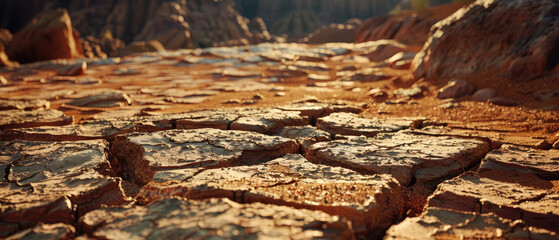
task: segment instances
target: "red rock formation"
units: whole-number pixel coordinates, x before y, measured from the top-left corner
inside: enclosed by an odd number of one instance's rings
[[[498,78],[508,82],[516,83],[529,81],[552,75],[551,71],[555,68],[559,60],[557,53],[559,38],[559,24],[556,20],[559,15],[559,2],[555,1],[501,0],[493,1],[478,1],[436,24],[431,31],[431,36],[422,50],[413,61],[415,78],[438,78],[465,77],[483,74],[485,80]]]
[[[10,58],[23,63],[54,59],[74,58],[83,57],[83,48],[79,41],[78,34],[73,30],[70,18],[67,11],[62,9],[58,9],[40,15],[22,30],[14,35],[12,41],[7,47],[6,52]]]
[[[396,15],[389,15],[374,17],[366,20],[357,31],[356,42],[360,42],[373,41],[383,39],[394,39],[405,43],[422,44],[427,40],[431,26],[450,15],[463,6],[461,3],[454,3],[430,8],[419,14],[412,12],[406,12]]]

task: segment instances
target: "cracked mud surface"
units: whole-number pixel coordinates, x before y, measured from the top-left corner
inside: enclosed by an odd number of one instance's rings
[[[438,106],[448,103],[436,98],[438,88],[424,83],[412,87],[410,70],[387,68],[385,62],[362,61],[379,57],[375,42],[358,44],[326,44],[322,45],[284,44],[158,52],[104,61],[90,60],[85,76],[57,77],[59,69],[74,62],[46,62],[0,71],[10,83],[0,89],[0,238],[17,239],[42,238],[71,239],[252,238],[290,239],[439,239],[480,238],[557,239],[559,215],[559,150],[551,148],[558,139],[559,122],[555,112],[463,101],[458,108],[445,109]],[[381,101],[368,91],[385,92]],[[406,88],[423,94],[406,96]]]

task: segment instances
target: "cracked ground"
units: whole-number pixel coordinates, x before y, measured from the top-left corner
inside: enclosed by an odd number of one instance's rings
[[[410,70],[390,68],[385,61],[370,61],[368,56],[387,59],[394,54],[381,51],[396,43],[388,41],[356,44],[264,44],[252,46],[171,51],[131,55],[120,59],[88,60],[85,74],[77,76],[57,76],[60,69],[83,66],[81,62],[63,60],[35,63],[0,71],[8,81],[0,90],[0,239],[205,239],[214,237],[233,239],[503,239],[559,239],[559,150],[552,147],[558,138],[559,122],[556,111],[544,111],[521,106],[507,107],[466,100],[451,103],[437,98],[438,83],[413,80]]]

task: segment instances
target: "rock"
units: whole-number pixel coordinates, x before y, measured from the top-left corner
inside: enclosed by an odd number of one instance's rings
[[[135,41],[148,41],[155,40],[161,43],[166,49],[170,49],[193,48],[194,46],[190,29],[190,25],[185,21],[186,9],[177,2],[165,2],[160,5],[155,15],[147,21],[140,34],[135,37]]]
[[[296,126],[294,127],[286,127],[280,130],[276,135],[286,138],[295,139],[298,143],[302,151],[300,152],[306,153],[311,145],[318,142],[329,141],[331,140],[330,134],[326,132],[311,126]]]
[[[24,128],[44,126],[60,126],[70,124],[73,122],[73,117],[66,116],[63,112],[56,110],[34,110],[30,111],[12,110],[7,110],[5,111],[0,111],[0,129]]]
[[[61,76],[74,76],[81,75],[85,74],[85,72],[87,68],[87,63],[85,62],[80,62],[82,63],[78,63],[71,65],[67,66],[58,70],[58,75]]]
[[[24,110],[36,110],[49,109],[50,107],[50,102],[45,100],[0,100],[0,110],[11,110],[15,109]]]
[[[388,94],[384,91],[379,88],[373,88],[367,92],[367,95],[373,98],[378,101],[385,101],[388,96]]]
[[[465,8],[458,11],[451,16],[435,24],[431,30],[430,37],[422,50],[418,54],[413,62],[415,78],[444,78],[477,76],[481,73],[485,73],[484,78],[495,79],[501,79],[510,83],[516,83],[529,81],[551,75],[550,71],[557,65],[556,52],[556,43],[559,35],[555,29],[559,26],[553,19],[557,14],[555,9],[559,6],[557,2],[549,1],[530,2],[525,0],[499,0],[495,1],[479,1]],[[497,35],[489,34],[496,32],[501,33]],[[458,50],[455,46],[462,46]]]
[[[416,54],[415,52],[401,52],[394,55],[393,56],[386,60],[388,67],[395,67],[395,65],[401,62],[406,62],[406,64],[408,60],[413,60]]]
[[[407,97],[412,98],[422,97],[423,95],[423,89],[420,87],[411,87],[413,88],[404,89],[400,88],[394,91],[394,95],[399,96]]]
[[[88,235],[93,238],[110,239],[120,239],[126,236],[134,236],[140,239],[153,238],[176,238],[180,239],[195,238],[204,239],[209,238],[244,239],[259,238],[282,239],[304,239],[320,237],[331,239],[354,239],[353,232],[349,224],[344,220],[328,215],[323,212],[257,203],[251,204],[239,204],[226,199],[213,199],[202,201],[188,201],[175,198],[170,198],[145,206],[138,206],[130,208],[111,208],[100,209],[89,213],[80,220],[80,224]],[[157,222],[158,227],[149,227],[153,222]]]
[[[393,39],[404,43],[413,44],[419,44],[423,45],[429,36],[429,32],[432,26],[450,15],[463,6],[463,3],[455,3],[441,6],[433,7],[426,9],[418,14],[411,14],[408,12],[392,15],[386,15],[373,17],[366,20],[363,23],[357,30],[356,38],[356,42],[361,43],[359,42],[375,41],[385,39]]]
[[[165,48],[159,41],[155,40],[151,40],[149,41],[138,41],[130,43],[129,45],[119,50],[118,51],[114,56],[118,57],[122,57],[133,54],[138,53],[154,52],[163,51],[165,50]]]
[[[374,119],[360,118],[357,114],[351,113],[334,113],[326,117],[319,118],[317,122],[317,128],[325,131],[333,135],[375,136],[380,133],[385,132],[394,132],[413,127],[420,126],[422,121],[421,119],[414,120],[412,119]]]
[[[559,140],[555,141],[555,143],[551,146],[555,149],[559,149]]]
[[[133,101],[125,94],[118,90],[106,89],[93,89],[95,90],[84,91],[79,94],[75,95],[75,99],[67,103],[67,105],[79,107],[97,107],[102,108],[117,107],[125,105],[130,105]]]
[[[476,90],[474,86],[470,83],[466,81],[458,79],[456,79],[449,81],[447,85],[440,89],[437,95],[438,98],[442,99],[455,98],[459,98],[465,96],[467,96],[473,94]]]
[[[445,103],[438,106],[438,108],[443,109],[453,109],[461,107],[461,104],[460,103],[450,102],[449,103]]]
[[[11,67],[15,67],[19,66],[19,64],[15,62],[9,60],[9,58],[5,52],[4,47],[0,41],[0,67],[5,67],[3,66]]]
[[[287,155],[282,158],[256,165],[206,170],[184,180],[180,179],[173,179],[168,182],[159,184],[151,184],[144,187],[138,196],[139,201],[147,203],[171,196],[178,196],[190,199],[201,199],[225,197],[238,202],[247,203],[259,202],[321,211],[334,215],[339,215],[351,221],[356,232],[363,234],[369,231],[368,235],[379,235],[393,222],[399,219],[403,211],[403,202],[399,185],[392,177],[385,175],[361,175],[354,171],[339,167],[332,167],[312,164],[300,155]]]
[[[457,212],[445,209],[427,208],[425,212],[419,217],[408,218],[402,222],[393,226],[388,230],[384,239],[390,240],[395,239],[416,240],[425,239],[438,239],[442,238],[455,239],[525,239],[554,239],[558,237],[555,233],[541,229],[524,227],[517,221],[513,221],[501,218],[492,213],[484,214],[474,213],[470,211],[464,212]]]
[[[541,89],[533,94],[534,98],[539,101],[546,101],[559,97],[559,89]]]
[[[533,173],[544,179],[559,179],[559,162],[556,160],[559,159],[559,150],[541,150],[525,147],[505,144],[498,149],[492,151],[484,158],[480,167],[480,172],[484,169],[505,169]]]
[[[219,111],[211,110],[188,113],[180,116],[176,123],[177,129],[187,129],[212,128],[226,130],[242,130],[270,134],[276,133],[280,129],[285,126],[300,126],[309,124],[309,117],[303,116],[298,112],[292,111],[286,111],[269,108],[263,108],[259,109],[239,109],[227,111]]]
[[[546,185],[552,186],[551,182],[541,180],[537,178],[529,178],[524,175],[512,174],[506,174],[506,171],[486,173],[490,178],[477,176],[471,173],[467,173],[456,178],[443,182],[428,200],[428,207],[434,207],[468,212],[472,211],[484,213],[493,213],[501,217],[513,220],[521,219],[526,225],[550,230],[556,232],[559,230],[556,222],[559,221],[559,211],[556,207],[559,202],[559,195],[547,189]],[[490,179],[497,178],[502,175],[507,182]],[[521,181],[521,183],[514,182]]]
[[[57,9],[40,15],[23,29],[15,34],[11,42],[6,48],[7,55],[12,59],[22,63],[26,63],[54,59],[77,58],[83,57],[83,49],[78,37],[78,33],[74,31],[70,18],[67,11],[63,9]]]
[[[106,59],[109,57],[113,57],[117,55],[118,51],[126,46],[126,45],[122,40],[108,36],[104,36],[97,38],[93,36],[87,36],[83,39],[80,39],[84,47],[84,55],[88,58],[98,58],[101,60],[96,60],[92,65],[103,65],[102,62],[108,62],[116,60],[114,59]]]
[[[338,140],[331,142],[325,142],[317,143],[311,146],[306,156],[313,163],[343,166],[364,173],[373,174],[390,174],[404,186],[414,183],[431,182],[460,173],[480,160],[489,150],[489,143],[480,140],[455,137],[417,134],[412,132],[398,132],[400,133],[381,134],[374,138],[354,137],[347,140]]]
[[[4,237],[27,228],[32,227],[39,222],[47,224],[58,223],[73,224],[75,220],[84,214],[103,205],[119,205],[127,202],[120,186],[120,178],[104,176],[98,172],[110,171],[111,166],[105,153],[107,143],[103,141],[89,141],[66,143],[55,143],[16,141],[14,142],[0,142],[0,168],[4,169],[2,175],[0,197],[2,201],[0,208],[0,236]]]
[[[295,141],[278,137],[272,137],[256,133],[241,131],[226,131],[214,129],[201,129],[197,130],[171,130],[146,134],[147,133],[135,133],[117,137],[111,152],[117,157],[125,174],[139,184],[147,184],[152,180],[155,172],[167,169],[205,167],[219,167],[228,166],[240,163],[254,163],[281,156],[290,153],[298,153],[298,146]]]
[[[489,98],[489,102],[496,105],[505,106],[515,106],[519,104],[515,101],[504,97],[495,97],[490,99]]]
[[[57,239],[66,240],[73,239],[74,235],[76,231],[72,225],[62,223],[50,224],[46,224],[40,223],[32,228],[27,229],[12,235],[6,239],[9,240],[14,240],[37,239],[53,239],[51,240]]]
[[[0,85],[7,85],[9,83],[7,79],[3,76],[0,76]]]
[[[481,102],[485,102],[497,96],[497,90],[492,88],[485,88],[483,89],[477,90],[472,96],[472,100]]]
[[[31,91],[30,94],[13,96],[8,99],[12,100],[53,100],[67,97],[73,94],[74,92],[73,90],[63,89],[60,90],[44,91]]]
[[[367,53],[367,55],[371,61],[385,61],[388,59],[401,52],[406,52],[410,51],[408,46],[399,42],[392,40],[380,40],[373,42],[369,43],[370,47]]]

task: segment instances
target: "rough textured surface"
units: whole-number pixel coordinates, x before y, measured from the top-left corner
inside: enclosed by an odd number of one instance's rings
[[[497,169],[501,168],[510,169],[523,172],[531,172],[543,178],[559,180],[559,150],[541,150],[530,148],[511,145],[503,145],[500,149],[494,150],[487,154],[482,163],[479,169]]]
[[[421,216],[407,219],[400,223],[390,228],[387,232],[385,239],[404,239],[408,240],[417,239],[497,239],[558,239],[555,233],[540,229],[534,228],[522,227],[522,224],[501,218],[493,214],[484,214],[460,212],[434,208],[428,208]]]
[[[480,140],[455,137],[417,134],[406,132],[401,132],[394,134],[382,134],[370,139],[363,137],[353,137],[348,139],[314,144],[310,149],[306,157],[312,162],[325,164],[340,165],[360,172],[382,174],[390,174],[406,186],[413,182],[427,182],[458,174],[478,161],[489,151],[489,143]]]
[[[163,238],[192,239],[222,238],[231,239],[309,239],[313,238],[334,239],[354,239],[353,232],[347,222],[343,220],[318,211],[300,210],[287,207],[259,204],[242,205],[225,199],[215,199],[203,201],[189,201],[173,198],[157,202],[145,207],[102,209],[91,212],[81,220],[81,224],[88,235],[93,238],[110,239],[140,239]],[[150,228],[154,223],[158,228]]]
[[[76,32],[74,32],[70,18],[67,11],[62,9],[58,9],[42,14],[23,29],[15,34],[11,42],[6,49],[6,54],[12,59],[24,63],[54,59],[83,57],[83,48],[80,43]]]
[[[45,100],[0,100],[0,110],[12,110],[16,109],[23,110],[32,110],[45,109],[49,109],[50,107],[50,102]]]
[[[110,177],[102,175],[98,172],[109,172],[111,166],[105,154],[106,146],[105,141],[88,141],[69,143],[53,143],[16,141],[14,142],[0,142],[0,168],[3,168],[3,177],[1,181],[0,199],[2,203],[0,207],[0,236],[5,237],[20,230],[34,226],[37,222],[50,223],[62,223],[71,224],[79,217],[87,212],[97,208],[104,204],[109,205],[124,204],[126,200],[120,186],[120,178]]]
[[[300,112],[301,115],[309,117],[311,124],[316,123],[318,118],[330,115],[330,114],[338,112],[359,113],[363,110],[359,106],[342,102],[337,103],[321,102],[307,102],[303,102],[290,104],[278,107],[277,108],[281,110],[288,111],[295,111]]]
[[[352,221],[354,229],[361,234],[369,234],[378,236],[393,222],[399,219],[403,211],[403,203],[399,184],[391,177],[387,175],[362,175],[354,171],[338,167],[332,167],[310,163],[300,155],[289,155],[258,165],[206,170],[191,177],[190,170],[183,175],[184,179],[174,179],[166,183],[146,185],[137,198],[142,203],[152,202],[167,196],[179,196],[191,199],[199,199],[225,197],[235,201],[246,203],[260,202],[279,205],[283,205],[314,210],[320,210],[333,215],[341,215]]]
[[[357,114],[349,113],[335,113],[325,117],[319,118],[317,122],[317,128],[321,129],[334,135],[339,135],[374,136],[383,132],[395,132],[409,128],[421,126],[422,119],[413,120],[415,119],[372,119],[360,118]]]
[[[330,134],[326,132],[311,126],[303,126],[299,127],[286,127],[280,130],[276,135],[286,138],[296,139],[299,144],[301,152],[306,153],[310,146],[318,142],[328,141],[332,140]]]
[[[228,131],[213,129],[198,129],[196,130],[173,130],[151,133],[135,133],[117,137],[111,151],[117,157],[124,172],[129,178],[140,184],[145,184],[151,181],[156,171],[161,171],[166,169],[227,166],[239,163],[256,163],[287,154],[298,152],[298,144],[293,140],[277,137],[273,137],[251,132],[239,131],[232,130]]]
[[[485,177],[481,177],[471,174],[464,174],[459,177],[443,182],[434,194],[430,198],[428,202],[429,207],[435,207],[455,210],[460,211],[469,211],[487,213],[494,213],[502,217],[514,220],[519,219],[523,220],[526,225],[552,230],[557,232],[559,229],[556,223],[559,221],[559,209],[556,207],[559,203],[559,195],[550,191],[546,187],[552,183],[532,178],[510,174],[500,181]],[[503,175],[504,173],[493,172],[486,175],[495,178]],[[527,180],[523,182],[523,178]]]
[[[491,1],[479,0],[436,24],[431,31],[431,36],[426,43],[422,51],[418,53],[414,61],[414,75],[418,78],[425,77],[429,78],[440,77],[446,78],[471,76],[483,72],[486,79],[500,77],[509,82],[522,82],[548,76],[558,62],[555,55],[557,42],[559,35],[556,30],[558,23],[554,20],[559,3],[554,1],[500,0]],[[465,52],[461,49],[470,49]],[[490,34],[497,32],[501,34]]]
[[[214,128],[225,130],[241,130],[252,131],[261,133],[272,134],[276,132],[284,126],[299,126],[308,124],[309,121],[307,117],[301,116],[298,112],[286,111],[270,108],[262,108],[260,109],[239,109],[227,111],[213,111],[213,110],[194,112],[181,116],[176,124],[179,129]]]
[[[71,124],[74,118],[66,116],[63,112],[56,110],[34,110],[30,111],[12,110],[8,110],[6,111],[0,111],[0,130],[15,128],[23,128],[43,126],[59,126],[64,125]]]
[[[32,228],[27,229],[10,236],[11,237],[5,238],[8,240],[30,240],[34,239],[53,240],[67,240],[72,239],[76,231],[74,227],[71,225],[61,223],[51,224],[44,224],[40,223]]]
[[[459,98],[465,96],[471,95],[471,94],[475,93],[476,90],[474,86],[470,83],[466,81],[457,79],[455,79],[450,81],[447,85],[440,89],[437,95],[437,97],[442,99],[453,98]]]
[[[87,91],[73,97],[77,98],[66,104],[73,106],[82,107],[99,107],[103,108],[110,107],[116,107],[131,104],[132,100],[128,96],[128,95],[117,90],[99,89],[95,90]]]

